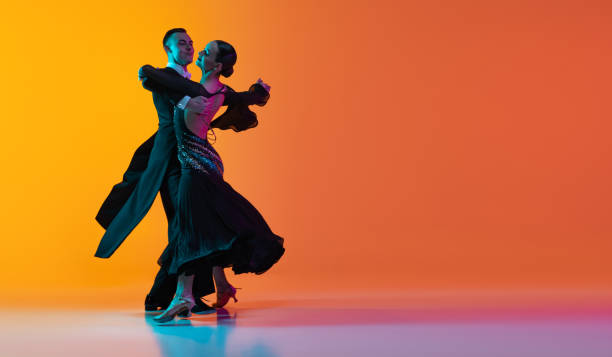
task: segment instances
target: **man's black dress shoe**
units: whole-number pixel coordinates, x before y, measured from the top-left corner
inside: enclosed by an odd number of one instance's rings
[[[148,296],[147,294],[145,301],[145,311],[151,311],[166,310],[170,303],[170,301],[164,302],[154,301],[149,294]]]
[[[195,301],[195,306],[191,309],[191,313],[201,315],[215,313],[216,309],[207,305],[198,298],[196,298]]]

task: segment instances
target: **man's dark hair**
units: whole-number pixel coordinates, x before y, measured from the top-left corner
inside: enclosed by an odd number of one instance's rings
[[[166,32],[165,36],[163,38],[163,45],[166,46],[166,44],[171,35],[175,33],[186,33],[186,30],[182,28],[174,28]]]

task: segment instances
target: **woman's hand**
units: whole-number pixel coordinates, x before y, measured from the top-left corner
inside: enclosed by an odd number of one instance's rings
[[[145,73],[144,75],[143,67],[141,67],[138,72],[138,77],[139,81],[143,82],[146,78]]]
[[[271,88],[269,85],[264,82],[263,81],[261,78],[259,78],[256,83],[260,85],[269,93]]]
[[[145,65],[141,67],[140,66],[138,73],[138,78],[141,82],[147,79],[147,77],[145,73],[148,69],[150,72],[149,68],[154,69],[151,65]]]

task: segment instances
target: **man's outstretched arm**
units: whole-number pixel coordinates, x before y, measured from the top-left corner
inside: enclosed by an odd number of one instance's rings
[[[144,88],[150,91],[165,94],[168,96],[174,106],[186,96],[195,97],[203,95],[203,87],[197,83],[161,69],[155,68],[149,65],[145,65],[139,69],[139,78],[141,81]]]
[[[174,106],[186,96],[192,97],[205,96],[206,92],[203,86],[198,83],[153,67],[150,65],[145,65],[139,69],[139,78],[142,82],[143,87],[148,90],[167,94]],[[248,91],[242,92],[235,92],[231,90],[225,93],[225,97],[223,105],[265,105],[269,97],[269,87],[259,79]]]

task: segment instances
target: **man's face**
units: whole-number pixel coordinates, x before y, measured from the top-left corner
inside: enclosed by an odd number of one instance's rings
[[[190,37],[185,33],[173,33],[167,41],[165,49],[169,56],[169,60],[174,62],[180,65],[187,65],[193,62],[194,49],[193,48],[193,43]]]
[[[216,60],[218,52],[218,46],[216,42],[212,41],[206,45],[205,49],[199,52],[198,58],[195,64],[205,72],[208,72],[214,69],[217,64]]]

